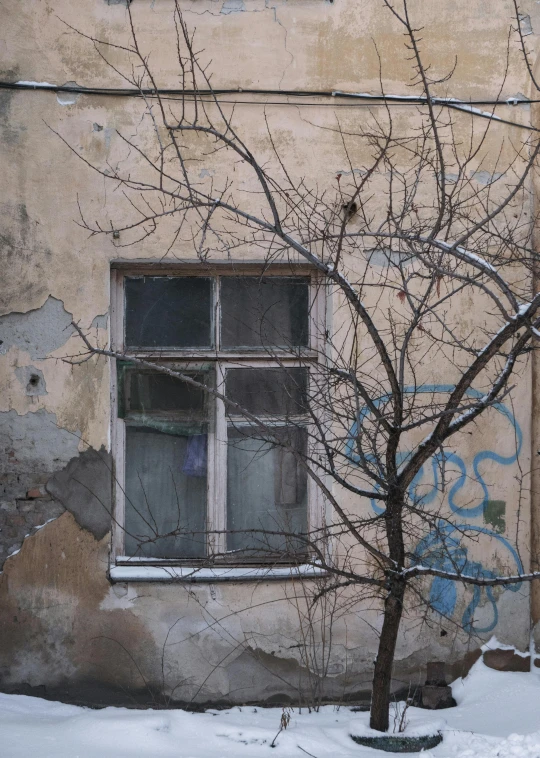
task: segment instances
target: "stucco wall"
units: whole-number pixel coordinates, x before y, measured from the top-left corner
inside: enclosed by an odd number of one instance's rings
[[[99,702],[161,697],[164,692],[177,701],[246,701],[292,698],[322,685],[330,698],[369,690],[380,612],[375,605],[355,607],[335,624],[329,674],[323,684],[306,670],[297,611],[299,588],[295,583],[168,585],[111,585],[107,579],[109,542],[106,519],[111,480],[109,370],[104,359],[72,366],[61,360],[81,349],[70,322],[74,320],[105,344],[109,326],[111,260],[159,260],[168,241],[166,225],[144,242],[118,248],[110,237],[92,237],[76,223],[79,203],[89,216],[106,220],[122,216],[122,200],[57,137],[56,131],[86,160],[101,165],[129,158],[115,130],[146,137],[140,100],[87,95],[59,96],[51,92],[0,90],[0,112],[2,294],[0,320],[1,561],[6,560],[0,582],[0,687],[17,689],[46,687],[49,692]],[[386,92],[408,94],[411,77],[402,31],[378,0],[294,0],[271,2],[259,0],[195,0],[183,3],[187,23],[197,27],[199,45],[212,63],[214,87],[380,92],[379,61],[372,39],[376,40]],[[1,79],[116,87],[124,84],[99,58],[90,43],[71,31],[62,21],[90,34],[119,43],[127,37],[126,12],[122,2],[29,1],[3,7],[0,39]],[[531,94],[531,85],[513,40],[504,79],[511,3],[459,2],[411,3],[411,11],[423,26],[422,47],[436,77],[458,64],[447,94],[463,99],[496,98]],[[533,527],[530,498],[531,366],[524,368],[515,394],[505,401],[508,411],[482,420],[460,452],[468,472],[482,450],[510,457],[517,423],[523,435],[520,459],[501,466],[491,459],[484,469],[494,507],[493,519],[504,517],[497,555],[479,541],[477,560],[491,566],[511,559],[503,539],[519,549],[525,569],[529,564],[529,536]],[[457,661],[490,634],[526,649],[530,626],[528,587],[497,592],[493,603],[483,595],[477,609],[480,632],[471,639],[459,635],[450,621],[428,626],[413,617],[405,623],[396,661],[396,686],[420,679],[426,659]],[[360,111],[331,107],[332,100],[311,98],[309,107],[266,106],[266,113],[278,149],[288,157],[292,171],[325,185],[349,168],[335,124],[338,111],[342,129],[354,128]],[[170,0],[133,0],[131,7],[137,30],[162,87],[178,87]],[[265,96],[246,96],[236,115],[239,129],[260,157],[270,155],[262,108]],[[522,135],[511,126],[499,125],[490,134],[494,157]],[[533,33],[526,37],[534,58],[540,26],[540,7],[527,0],[521,9],[530,16]],[[502,115],[525,125],[534,117],[529,105],[518,105]],[[219,156],[201,162],[201,179],[228,169]],[[416,108],[401,107],[394,115],[401,128],[415,127]],[[472,598],[462,590],[450,614],[459,623]],[[178,242],[173,254],[186,260],[195,255],[187,243]],[[449,377],[434,365],[431,380],[444,385]],[[490,529],[496,526],[480,517],[469,522]],[[92,481],[93,495],[72,480]],[[351,154],[352,165],[362,165],[362,153]],[[476,306],[472,299],[463,303],[464,314]]]

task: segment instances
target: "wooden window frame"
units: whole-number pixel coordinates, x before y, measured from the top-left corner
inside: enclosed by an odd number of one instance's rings
[[[325,354],[326,308],[325,288],[317,271],[304,265],[278,264],[262,267],[260,263],[237,266],[219,264],[208,268],[198,263],[174,265],[121,263],[111,268],[111,325],[110,342],[112,350],[125,355],[153,361],[167,360],[195,370],[202,364],[214,363],[217,389],[223,392],[226,368],[296,366],[315,368]],[[207,350],[185,349],[128,351],[124,344],[124,284],[126,277],[145,276],[191,276],[213,278],[215,311],[212,326],[215,338],[219,340],[220,327],[219,278],[229,276],[280,276],[309,278],[309,345],[301,350],[301,359],[286,350],[273,349],[271,359],[266,351],[253,349],[241,351],[221,350],[217,341],[215,347]],[[125,424],[118,414],[118,394],[116,361],[111,358],[111,446],[114,463],[112,544],[109,576],[112,581],[215,581],[294,578],[301,575],[311,576],[319,571],[313,565],[271,565],[263,561],[239,561],[236,565],[230,561],[212,562],[211,557],[202,560],[171,558],[132,557],[124,555],[125,489]],[[227,420],[224,402],[215,397],[215,409],[209,418],[208,441],[207,505],[208,555],[225,553],[226,543]],[[308,501],[307,510],[308,532],[321,529],[324,522],[324,498],[313,480],[308,476]]]

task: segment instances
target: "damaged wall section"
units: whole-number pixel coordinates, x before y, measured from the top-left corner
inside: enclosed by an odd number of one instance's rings
[[[45,359],[51,353],[66,343],[74,330],[71,325],[72,315],[66,311],[62,302],[50,295],[43,305],[39,308],[23,313],[16,312],[0,316],[0,354],[5,354],[12,346],[29,353],[33,360]]]
[[[109,453],[91,450],[78,454],[79,436],[57,426],[56,415],[41,409],[35,412],[19,415],[13,410],[0,414],[0,568],[8,557],[19,549],[25,537],[34,529],[59,516],[66,509],[72,512],[80,525],[92,532],[100,540],[110,528],[111,491],[111,466]]]
[[[53,475],[46,485],[47,492],[58,501],[73,515],[80,526],[92,533],[97,540],[101,540],[109,532],[111,525],[112,493],[112,458],[103,448],[99,451],[89,449],[71,460],[65,468]]]

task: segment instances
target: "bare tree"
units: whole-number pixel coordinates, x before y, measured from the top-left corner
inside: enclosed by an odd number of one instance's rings
[[[515,548],[516,571],[492,573],[466,558],[466,545],[478,539],[480,529],[461,525],[459,515],[472,504],[442,505],[464,476],[456,452],[481,418],[499,413],[508,419],[507,402],[540,333],[540,297],[533,288],[538,256],[532,244],[531,184],[540,147],[536,132],[515,123],[516,139],[503,144],[494,133],[501,120],[495,113],[432,94],[452,77],[432,79],[420,48],[420,30],[410,16],[407,0],[382,3],[404,29],[417,108],[414,126],[402,126],[382,85],[378,107],[360,111],[353,130],[334,125],[348,167],[326,188],[295,175],[289,156],[279,148],[265,112],[267,151],[260,158],[241,134],[233,104],[213,89],[209,72],[176,3],[174,21],[181,88],[175,96],[163,94],[138,39],[129,6],[130,42],[123,46],[88,37],[99,55],[140,95],[147,129],[141,139],[118,133],[130,160],[102,166],[92,164],[65,141],[78,157],[123,193],[126,203],[123,219],[90,222],[82,207],[80,223],[93,234],[111,235],[119,247],[145,240],[158,231],[171,236],[167,254],[174,256],[178,245],[192,243],[201,269],[211,271],[215,261],[257,257],[265,273],[273,264],[307,265],[317,272],[319,289],[332,304],[333,327],[320,326],[315,356],[293,343],[287,346],[297,365],[312,367],[308,386],[290,374],[285,394],[301,408],[280,410],[272,423],[241,398],[166,360],[157,350],[151,359],[97,345],[76,325],[84,346],[74,363],[101,356],[165,374],[224,403],[230,423],[240,430],[236,445],[247,439],[289,454],[324,498],[330,516],[309,532],[284,523],[252,529],[242,552],[324,569],[329,579],[315,590],[315,597],[348,589],[346,604],[374,596],[384,613],[373,680],[371,727],[388,731],[392,669],[402,615],[420,605],[444,613],[433,592],[426,598],[426,579],[442,591],[458,583],[474,588],[515,587],[540,575],[524,572]],[[269,358],[285,373],[289,364],[272,340],[260,338]],[[215,176],[201,179],[198,168],[200,155],[217,166]],[[520,428],[513,424],[514,461],[521,448]],[[151,524],[142,544],[165,536]],[[108,52],[125,54],[125,67],[109,62]],[[434,477],[428,486],[422,476],[429,462]],[[474,176],[488,169],[489,181],[480,184]],[[473,629],[471,610],[463,626]],[[212,561],[228,557],[215,549]],[[179,525],[166,536],[182,534]]]

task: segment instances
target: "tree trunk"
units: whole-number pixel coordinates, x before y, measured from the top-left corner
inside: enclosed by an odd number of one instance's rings
[[[370,723],[370,728],[383,732],[388,731],[389,723],[390,690],[393,664],[397,639],[403,608],[403,601],[405,590],[405,583],[394,583],[384,605],[384,619],[379,644],[378,652],[374,670]]]

